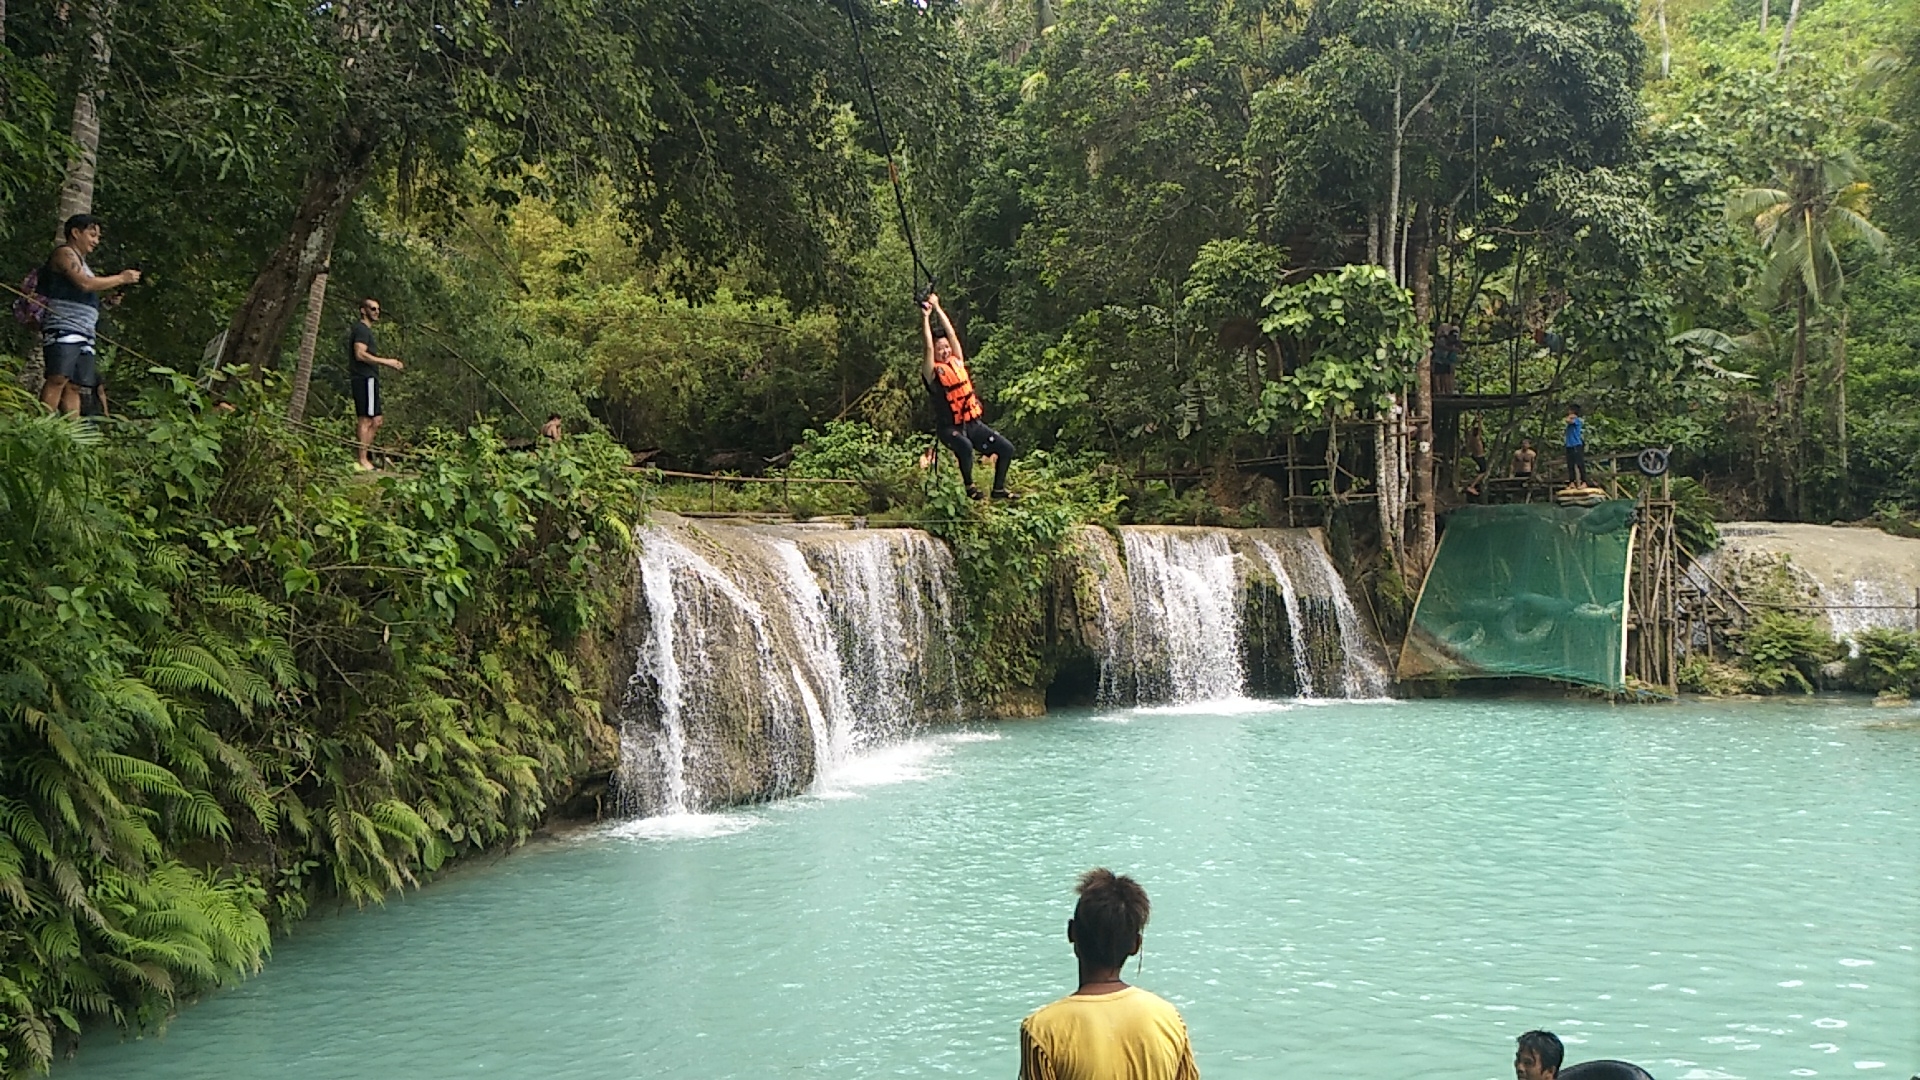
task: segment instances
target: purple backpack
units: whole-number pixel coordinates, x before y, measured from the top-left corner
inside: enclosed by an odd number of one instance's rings
[[[31,328],[38,329],[47,306],[47,299],[38,288],[41,269],[36,267],[23,278],[18,288],[19,295],[13,302],[13,314],[17,321]]]

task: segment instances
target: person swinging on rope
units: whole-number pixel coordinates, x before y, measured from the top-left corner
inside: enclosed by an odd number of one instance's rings
[[[930,292],[922,302],[925,354],[922,375],[933,401],[939,424],[935,435],[954,452],[968,497],[979,501],[983,496],[972,480],[975,453],[995,457],[994,477],[990,496],[996,500],[1013,498],[1007,487],[1008,469],[1017,452],[1010,441],[982,421],[984,409],[974,389],[958,337],[936,294]],[[938,327],[932,321],[938,314]]]

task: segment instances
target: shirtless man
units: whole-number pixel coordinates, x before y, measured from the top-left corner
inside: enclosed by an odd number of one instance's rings
[[[1530,480],[1533,476],[1538,456],[1530,439],[1523,439],[1520,448],[1513,453],[1511,461],[1511,475],[1517,479]]]

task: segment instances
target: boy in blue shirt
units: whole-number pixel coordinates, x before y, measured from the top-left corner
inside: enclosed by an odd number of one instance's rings
[[[1587,479],[1584,461],[1585,440],[1584,433],[1584,423],[1581,406],[1577,403],[1570,405],[1565,421],[1566,425],[1564,441],[1568,472],[1568,487],[1585,487]]]

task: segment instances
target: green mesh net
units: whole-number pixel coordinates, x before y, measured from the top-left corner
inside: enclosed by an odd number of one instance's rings
[[[1534,505],[1467,506],[1451,514],[1436,557],[1420,595],[1400,661],[1399,678],[1536,676],[1613,689],[1624,689],[1627,578],[1633,533],[1634,501],[1618,499],[1587,508]]]

